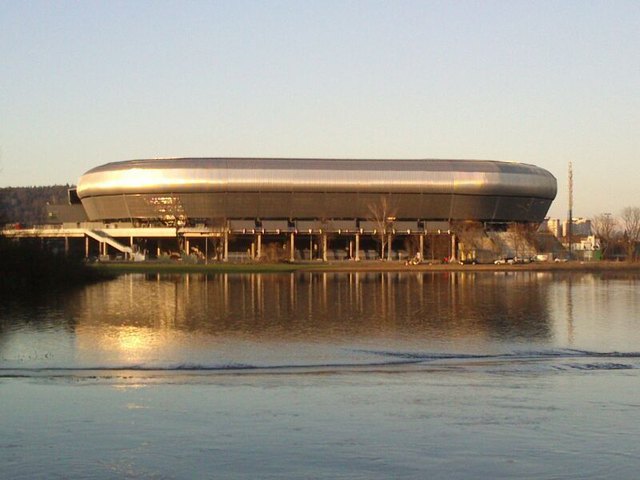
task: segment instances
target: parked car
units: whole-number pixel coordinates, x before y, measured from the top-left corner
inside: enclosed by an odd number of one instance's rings
[[[510,264],[510,265],[515,263],[515,262],[514,258],[509,257],[507,258],[502,257],[504,258],[500,258],[494,261],[494,264],[499,265]]]
[[[466,259],[459,261],[459,264],[462,265],[475,265],[478,263],[476,259],[474,258],[470,259]]]

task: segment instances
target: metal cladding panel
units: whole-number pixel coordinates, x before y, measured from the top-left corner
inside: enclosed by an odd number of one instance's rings
[[[416,218],[430,219],[435,220],[449,220],[450,218],[452,207],[452,195],[444,195],[424,194],[422,201],[422,215]]]
[[[450,223],[445,221],[429,221],[424,223],[424,229],[426,232],[433,233],[440,231],[445,232],[451,228]]]
[[[282,232],[286,232],[292,230],[286,220],[264,220],[262,223],[262,229],[269,233],[278,231]]]
[[[502,197],[498,199],[493,219],[494,221],[503,222],[515,221],[532,222],[539,222],[543,220],[552,201],[531,198],[513,197]]]
[[[72,204],[46,204],[46,210],[47,216],[46,223],[51,224],[84,222],[88,220],[86,212],[82,205]]]
[[[410,232],[414,233],[420,231],[418,224],[418,222],[414,221],[396,221],[393,226],[397,233],[405,233]]]
[[[196,194],[180,194],[179,197],[183,206],[186,217],[191,218],[226,218],[226,193],[220,193],[207,194],[203,193],[198,193]]]
[[[226,194],[226,210],[227,218],[259,218],[259,208],[261,197],[259,193],[253,192],[230,192]]]
[[[317,233],[324,226],[322,222],[318,220],[300,220],[296,222],[296,226],[300,232],[308,232],[308,230],[312,230],[312,232]]]
[[[316,203],[313,207],[316,213],[312,218],[363,218],[363,212],[358,208],[359,204],[359,198],[360,194],[354,192],[350,193],[341,192],[339,193],[329,193],[323,194],[322,201]],[[296,198],[306,197],[306,194],[296,194]],[[313,199],[309,198],[309,205]],[[340,215],[336,215],[339,211]]]
[[[258,215],[259,218],[292,218],[295,207],[292,203],[292,193],[269,192],[271,193],[264,193],[259,196]]]
[[[451,197],[452,203],[451,202],[450,216],[451,220],[493,219],[494,213],[499,197],[495,196],[469,196],[457,195]]]
[[[403,194],[401,195],[393,195],[393,202],[392,202],[397,209],[398,215],[391,215],[394,216],[401,216],[401,218],[421,218],[421,216],[425,211],[423,207],[423,199],[424,195],[420,194]]]
[[[90,220],[123,219],[130,218],[127,206],[123,195],[117,195],[119,196],[97,197],[82,199],[82,204],[85,209]]]
[[[291,200],[294,217],[299,218],[318,219],[323,218],[327,218],[326,213],[329,211],[335,211],[335,205],[328,205],[327,201],[331,202],[331,199],[327,199],[327,195],[322,192],[309,192],[301,193],[297,192],[292,194]]]
[[[251,232],[255,232],[257,228],[254,220],[234,220],[229,222],[229,228],[233,231],[243,231],[251,233]]]
[[[538,223],[543,221],[552,203],[552,200],[540,199],[536,199],[532,199],[529,212],[528,211],[527,221],[532,221]]]
[[[228,194],[156,195],[107,196],[84,199],[83,204],[89,218],[93,220],[106,220],[135,218],[146,219],[162,219],[181,218],[204,219],[220,218],[233,219],[273,218],[292,219],[347,219],[351,218],[370,219],[380,215],[402,219],[495,221],[499,222],[520,221],[538,222],[542,220],[551,204],[550,200],[521,197],[491,197],[460,195],[405,195],[401,194],[387,195],[363,194],[307,194],[276,193],[226,193]]]
[[[326,222],[321,223],[321,227],[323,230],[330,231],[354,232],[358,231],[357,224],[355,220],[347,221],[349,220],[331,220]]]
[[[283,159],[204,158],[192,159],[139,160],[107,164],[89,171],[79,179],[77,191],[80,198],[95,196],[121,194],[221,192],[243,191],[264,192],[296,192],[300,191],[331,192],[373,192],[498,195],[525,196],[554,199],[557,187],[556,180],[548,171],[531,165],[489,161],[445,160],[339,160],[317,159]]]

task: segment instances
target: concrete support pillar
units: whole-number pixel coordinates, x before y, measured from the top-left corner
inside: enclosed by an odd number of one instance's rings
[[[157,250],[156,254],[158,258],[161,256],[161,241],[159,238],[157,241]]]
[[[451,234],[451,254],[450,259],[452,260],[456,260],[457,256],[456,247],[456,236],[455,234]]]
[[[358,261],[360,260],[359,254],[360,250],[360,235],[358,232],[355,236],[355,260]]]
[[[262,236],[263,235],[259,234],[257,236],[257,246],[256,259],[260,260],[259,259],[261,258],[262,254],[261,249],[262,251]]]
[[[85,235],[85,258],[88,258],[89,256],[89,237]]]
[[[349,254],[348,258],[351,259],[353,259],[353,241],[350,240],[349,243],[349,248],[348,250]]]
[[[424,239],[425,235],[421,233],[419,236],[419,249],[420,257],[421,261],[424,260]]]
[[[252,242],[251,245],[250,252],[250,256],[252,260],[256,260],[256,248],[255,242]]]
[[[322,245],[323,243],[322,249],[323,261],[326,262],[327,260],[327,256],[328,244],[327,235],[328,234],[324,233],[322,235]]]
[[[387,241],[387,260],[389,260],[390,262],[392,255],[392,235],[390,234],[388,234]]]
[[[184,242],[185,248],[185,252],[188,256],[190,252],[190,243],[189,239],[185,238],[185,244]]]
[[[291,231],[290,236],[290,261],[293,262],[295,261],[295,233]]]
[[[435,250],[437,236],[433,234],[431,234],[430,244],[431,258],[432,261],[435,261]]]
[[[226,262],[228,261],[229,239],[228,236],[228,230],[225,229],[224,233],[223,256],[223,261]]]
[[[69,253],[69,237],[65,236],[64,239],[64,243],[65,255],[68,255]]]

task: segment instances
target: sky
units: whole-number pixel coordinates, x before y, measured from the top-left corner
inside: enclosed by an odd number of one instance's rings
[[[625,206],[640,206],[640,1],[490,1],[374,1],[182,1],[0,1],[0,186],[75,184],[82,173],[103,163],[138,158],[206,156],[487,159],[531,163],[549,170],[558,179],[558,194],[549,215],[566,218],[568,201],[567,174],[569,161],[574,169],[574,216],[590,216],[603,212],[616,214]]]

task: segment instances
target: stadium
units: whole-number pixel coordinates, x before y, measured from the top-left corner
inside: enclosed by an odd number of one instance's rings
[[[292,222],[299,220],[370,220],[373,210],[385,202],[393,216],[400,220],[474,221],[495,223],[522,222],[541,222],[556,194],[556,180],[549,172],[531,165],[490,161],[446,160],[354,160],[219,158],[185,158],[180,159],[140,160],[111,163],[92,169],[79,179],[77,192],[90,220],[129,219],[182,225],[207,219],[286,219]]]
[[[557,181],[551,173],[534,165],[502,161],[425,159],[418,160],[253,158],[166,158],[115,162],[96,167],[81,176],[75,190],[70,191],[71,203],[81,204],[84,218],[77,226],[90,226],[91,233],[100,230],[99,236],[89,235],[101,244],[100,255],[107,255],[108,237],[129,236],[131,251],[142,250],[150,257],[163,255],[165,245],[150,234],[156,230],[170,231],[177,244],[166,250],[188,255],[194,253],[208,260],[211,247],[216,259],[263,259],[268,243],[278,259],[291,260],[345,258],[357,260],[368,258],[401,259],[419,252],[435,258],[477,257],[477,250],[491,250],[491,232],[503,232],[515,225],[535,227],[543,220],[557,192]],[[462,242],[468,230],[483,231],[480,240]]]

